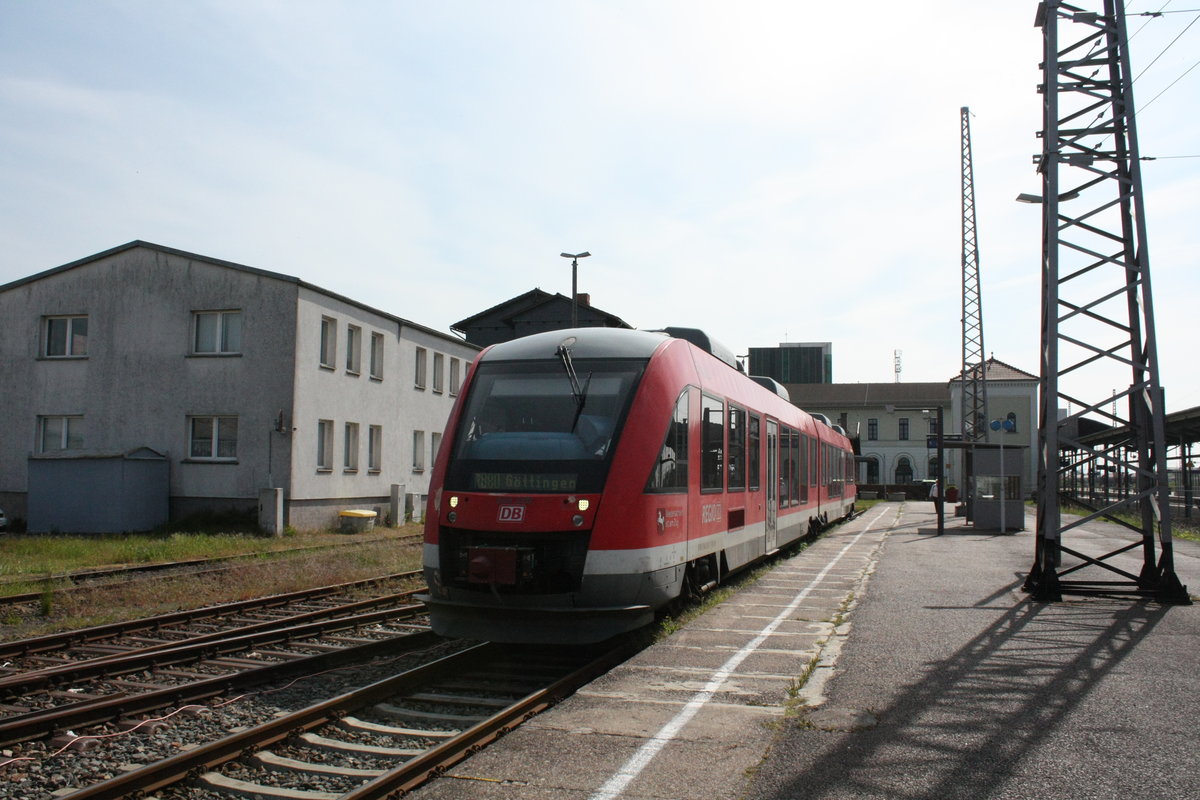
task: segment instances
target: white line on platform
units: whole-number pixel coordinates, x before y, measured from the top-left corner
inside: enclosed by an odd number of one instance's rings
[[[711,699],[742,662],[758,649],[826,576],[840,560],[882,517],[885,512],[882,508],[879,514],[836,555],[757,636],[726,661],[709,680],[676,715],[640,747],[636,753],[599,789],[591,795],[590,800],[615,800],[654,758]]]

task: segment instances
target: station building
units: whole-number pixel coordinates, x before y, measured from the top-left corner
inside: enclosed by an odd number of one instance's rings
[[[335,526],[340,509],[369,508],[385,515],[422,512],[440,437],[459,387],[478,347],[293,277],[140,241],[136,241],[0,286],[0,373],[5,377],[0,406],[0,503],[10,518],[27,518],[30,529],[97,532],[152,527],[127,525],[132,517],[102,513],[129,503],[150,509],[149,517],[159,523],[204,511],[254,509],[266,489],[281,489],[284,523],[301,530]],[[124,474],[159,476],[131,481]]]
[[[858,482],[872,485],[909,484],[937,478],[937,450],[932,441],[937,432],[937,409],[942,409],[943,434],[951,441],[962,436],[962,377],[961,373],[946,382],[813,384],[785,384],[793,403],[810,412],[821,412],[860,441]],[[988,405],[988,442],[1025,447],[1022,496],[1033,493],[1036,481],[1036,450],[1038,427],[1038,377],[990,357],[986,362],[985,376]],[[963,459],[961,451],[952,448],[945,451],[947,485],[963,486]],[[1000,423],[996,432],[989,423],[994,420]]]

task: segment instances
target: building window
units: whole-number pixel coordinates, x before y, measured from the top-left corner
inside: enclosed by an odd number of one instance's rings
[[[413,435],[413,443],[412,466],[413,471],[418,472],[423,471],[425,467],[424,446],[424,431],[418,430],[414,430]]]
[[[237,416],[194,416],[189,418],[189,459],[233,461],[237,456],[238,420]]]
[[[899,418],[898,423],[899,427],[898,432],[898,440],[909,440],[909,418]]]
[[[913,483],[914,475],[913,467],[909,458],[904,455],[898,458],[895,470],[895,483]]]
[[[335,368],[336,358],[336,346],[337,322],[331,317],[321,317],[320,366],[331,369]]]
[[[346,472],[357,472],[358,468],[359,450],[359,423],[346,422],[344,430],[344,461],[343,465]]]
[[[451,396],[456,396],[461,385],[460,370],[460,360],[456,358],[451,358],[450,363],[450,379],[449,392]]]
[[[417,389],[425,390],[426,386],[426,370],[427,352],[425,348],[416,347],[416,358],[414,378],[414,384]]]
[[[868,418],[867,423],[867,439],[873,441],[878,439],[879,430],[878,419],[876,418]]]
[[[356,375],[360,374],[361,364],[362,329],[358,326],[350,325],[347,329],[346,354],[346,361],[345,368],[347,372]]]
[[[319,471],[332,471],[333,436],[333,420],[322,419],[318,421],[317,456],[317,467]]]
[[[383,380],[384,341],[384,335],[376,332],[371,334],[370,355],[370,378],[377,380]]]
[[[866,464],[866,483],[871,484],[880,484],[880,462],[878,458],[872,456],[867,459]]]
[[[377,473],[381,471],[382,457],[382,426],[376,425],[369,426],[368,450],[368,468],[370,472]]]
[[[88,324],[87,316],[46,317],[44,347],[43,354],[50,358],[79,358],[87,355]]]
[[[40,453],[47,453],[68,450],[78,450],[84,447],[84,423],[82,415],[73,416],[44,416],[39,418],[38,443],[38,449]]]
[[[193,345],[192,350],[193,354],[210,355],[237,354],[241,352],[242,342],[242,312],[238,310],[226,310],[224,311],[198,311],[193,314],[194,326]]]
[[[434,353],[433,360],[433,392],[441,394],[444,389],[444,355],[441,353]]]
[[[436,463],[437,456],[441,445],[442,435],[440,432],[431,432],[430,461],[431,464]]]

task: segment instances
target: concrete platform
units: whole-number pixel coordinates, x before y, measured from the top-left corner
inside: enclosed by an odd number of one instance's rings
[[[948,517],[946,536],[937,536],[931,502],[884,503],[830,533],[692,623],[410,796],[421,798],[705,798],[1080,797],[1200,797],[1200,768],[1193,752],[1199,704],[1194,694],[1200,627],[1200,606],[1168,607],[1127,599],[1074,598],[1059,604],[1034,604],[1018,589],[1033,559],[1032,532],[1006,536],[977,532]],[[1177,572],[1194,594],[1200,586],[1200,549],[1194,542],[1176,542]],[[1075,542],[1089,552],[1107,552],[1102,540],[1123,534],[1091,525]]]

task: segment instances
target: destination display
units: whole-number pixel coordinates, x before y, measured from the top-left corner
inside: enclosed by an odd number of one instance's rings
[[[563,493],[576,491],[578,474],[546,473],[475,472],[471,478],[471,488],[480,491],[511,492]]]

